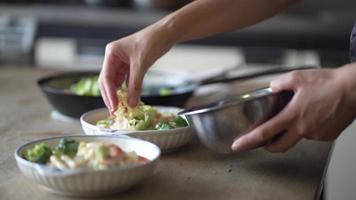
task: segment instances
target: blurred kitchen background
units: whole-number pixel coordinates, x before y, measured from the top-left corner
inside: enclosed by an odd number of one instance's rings
[[[103,57],[105,45],[110,41],[120,38],[136,31],[158,20],[170,12],[186,4],[190,0],[0,0],[0,67],[18,67],[51,68],[59,70],[100,70]],[[191,71],[197,70],[205,72],[191,78],[202,79],[211,77],[228,69],[234,69],[233,73],[243,75],[282,66],[288,68],[304,66],[331,67],[337,67],[348,62],[349,37],[353,24],[356,19],[356,1],[344,0],[307,0],[299,3],[287,11],[257,25],[242,30],[227,33],[205,39],[185,43],[176,47],[161,59],[155,63],[154,68],[172,71],[184,71],[197,75]],[[351,154],[355,155],[356,149],[356,134],[345,131],[336,143],[335,149],[328,172],[325,195],[327,199],[353,199],[356,195],[354,188],[356,184],[356,158],[350,158]]]

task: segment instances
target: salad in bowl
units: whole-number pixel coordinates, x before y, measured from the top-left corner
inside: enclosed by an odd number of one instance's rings
[[[194,135],[186,119],[182,116],[178,116],[177,113],[183,109],[175,107],[155,106],[146,105],[142,101],[134,108],[129,107],[127,103],[127,88],[124,84],[117,92],[118,100],[118,109],[111,115],[106,108],[98,109],[90,111],[82,115],[80,119],[83,130],[88,135],[118,135],[125,134],[133,137],[142,139],[153,143],[160,147],[162,151],[166,152],[168,151],[172,151],[189,143],[193,139]]]
[[[56,146],[52,148],[46,143],[44,142],[37,144],[32,148],[26,150],[23,156],[29,161],[42,164],[62,170],[71,169],[89,168],[97,170],[101,170],[106,169],[128,165],[140,164],[148,161],[148,159],[140,156],[134,151],[125,152],[116,144],[108,142],[89,142],[81,141],[79,142],[73,139],[67,138],[61,138]]]
[[[117,92],[118,102],[118,109],[114,112],[113,116],[108,117],[107,119],[99,120],[96,124],[98,127],[107,128],[118,130],[164,130],[177,128],[182,127],[187,127],[188,125],[187,121],[183,118],[175,113],[165,112],[160,112],[156,107],[144,104],[141,100],[136,107],[132,108],[128,106],[127,101],[127,88],[124,84]]]
[[[120,192],[129,188],[143,181],[152,175],[155,167],[160,156],[160,149],[155,145],[146,141],[141,140],[125,136],[102,136],[72,135],[74,136],[56,137],[50,137],[29,142],[20,146],[15,152],[15,159],[20,170],[26,177],[35,182],[47,190],[59,194],[73,196],[81,196],[86,197],[107,195]]]

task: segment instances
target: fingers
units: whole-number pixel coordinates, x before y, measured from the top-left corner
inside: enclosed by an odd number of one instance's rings
[[[274,153],[283,152],[285,152],[293,147],[301,138],[298,134],[293,131],[287,131],[287,132],[282,134],[277,140],[269,144],[264,147],[267,151]]]
[[[111,108],[112,110],[110,103],[110,102],[107,96],[107,91],[106,93],[105,88],[101,82],[102,82],[100,78],[99,79],[99,86],[101,95],[103,99],[105,105],[109,110],[111,113]]]
[[[290,112],[287,105],[287,107],[274,117],[251,131],[238,139],[232,144],[232,150],[236,152],[240,152],[248,150],[256,147],[265,144],[282,132],[289,126],[292,120],[291,119],[293,113]]]
[[[128,83],[128,103],[130,107],[134,107],[138,104],[141,92],[141,89],[145,71],[144,72],[145,67],[141,66],[142,65],[138,62],[133,62],[130,66],[129,78]]]
[[[105,96],[103,96],[104,100],[109,107],[110,112],[114,112],[117,108],[118,101],[116,93],[117,83],[117,82],[114,77],[106,76],[107,77],[103,76],[105,77],[101,80],[102,86],[100,87],[104,89]]]
[[[114,49],[113,45],[108,45],[106,49],[103,65],[103,67],[99,77],[99,85],[101,93],[102,96],[105,104],[110,111],[111,112],[115,111],[117,108],[117,103],[116,88],[119,81],[123,81],[117,79],[118,77],[116,73],[116,69],[121,67],[120,66],[121,61],[120,63],[119,57],[115,56]]]
[[[279,92],[285,90],[290,90],[295,91],[299,85],[301,81],[300,79],[302,71],[294,71],[283,75],[276,79],[271,81],[270,86],[273,92]]]

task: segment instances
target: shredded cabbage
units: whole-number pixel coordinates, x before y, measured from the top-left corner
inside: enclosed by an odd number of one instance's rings
[[[140,101],[136,107],[132,108],[127,104],[127,88],[124,83],[123,86],[117,91],[118,101],[118,109],[114,113],[114,121],[110,127],[118,129],[141,130],[149,129],[157,112],[155,108],[151,106],[146,105]]]
[[[165,129],[172,129],[174,128],[188,126],[188,125],[184,119],[175,115],[171,113],[165,114],[158,112],[156,108],[149,105],[145,105],[141,100],[136,107],[132,108],[127,104],[128,95],[127,91],[127,87],[125,83],[121,87],[117,92],[118,102],[118,108],[110,119],[99,120],[96,125],[100,127],[107,128],[126,130],[150,130],[154,129],[158,130]],[[164,126],[164,127],[156,124],[169,123],[171,126]],[[181,123],[176,123],[177,119]],[[182,120],[184,121],[182,124]]]

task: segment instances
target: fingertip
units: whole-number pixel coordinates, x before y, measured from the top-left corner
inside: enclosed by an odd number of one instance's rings
[[[233,152],[238,153],[246,151],[250,149],[249,146],[248,138],[246,138],[243,136],[238,138],[233,142],[233,144],[231,146],[232,151],[235,151]]]
[[[135,96],[131,96],[133,95],[129,96],[128,101],[129,106],[132,107],[136,107],[138,103],[138,98]]]
[[[111,114],[113,114],[116,110],[117,109],[115,105],[114,107],[114,104],[110,102],[110,107],[108,108]]]
[[[237,140],[235,140],[231,146],[232,151],[237,152],[241,151],[240,150],[240,142],[238,138]]]

